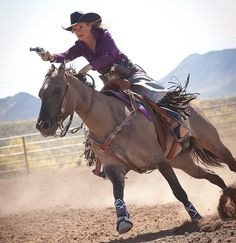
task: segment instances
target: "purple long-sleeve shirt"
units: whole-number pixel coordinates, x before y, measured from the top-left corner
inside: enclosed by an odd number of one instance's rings
[[[95,70],[100,71],[107,67],[108,67],[116,63],[119,63],[125,55],[118,49],[111,35],[108,31],[107,29],[100,28],[98,29],[94,29],[93,32],[95,36],[96,40],[96,48],[94,53],[84,42],[83,42],[79,40],[76,41],[74,45],[65,52],[64,53],[54,54],[55,58],[55,62],[60,63],[65,59],[65,60],[69,60],[71,61],[78,57],[82,57],[86,58],[89,63],[93,68]]]

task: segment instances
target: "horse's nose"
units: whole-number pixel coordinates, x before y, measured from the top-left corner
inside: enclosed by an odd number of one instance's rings
[[[41,122],[37,122],[36,127],[39,131],[42,129],[46,130],[49,129],[51,124],[50,121],[39,121]]]

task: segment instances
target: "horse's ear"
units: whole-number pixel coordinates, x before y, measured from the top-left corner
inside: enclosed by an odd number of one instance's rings
[[[49,76],[50,74],[50,77],[55,70],[56,69],[54,64],[52,64],[50,68],[48,70],[47,75]]]
[[[50,72],[53,73],[54,72],[56,68],[54,64],[51,64]]]
[[[65,71],[65,61],[63,59],[63,61],[59,67],[59,71]]]

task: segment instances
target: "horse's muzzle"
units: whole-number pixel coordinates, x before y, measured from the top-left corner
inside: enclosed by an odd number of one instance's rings
[[[36,124],[36,129],[38,129],[43,136],[48,137],[46,136],[51,136],[55,135],[55,133],[57,129],[57,127],[56,126],[52,126],[52,123],[49,121],[41,121],[43,120],[39,121],[39,119]]]

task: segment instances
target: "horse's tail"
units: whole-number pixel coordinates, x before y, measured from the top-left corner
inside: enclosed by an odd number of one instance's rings
[[[184,117],[190,115],[188,110],[189,102],[197,98],[198,93],[188,93],[187,91],[187,87],[189,83],[189,79],[190,75],[188,75],[185,85],[181,85],[180,81],[179,83],[170,82],[173,84],[170,88],[169,86],[169,90],[167,93],[158,103],[162,106],[166,107],[176,112],[177,112]]]
[[[221,167],[222,165],[221,163],[215,155],[211,152],[207,150],[202,148],[200,150],[199,148],[193,147],[193,156],[197,162],[205,165],[206,166],[210,165],[211,166]]]

